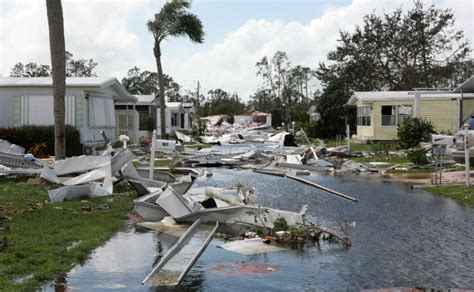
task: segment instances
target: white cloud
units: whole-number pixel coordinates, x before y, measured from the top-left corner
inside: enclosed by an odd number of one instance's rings
[[[211,45],[207,52],[188,42],[179,42],[174,40],[164,43],[163,65],[165,70],[187,89],[194,89],[196,80],[200,80],[203,87],[202,92],[218,87],[237,93],[245,99],[259,86],[260,80],[256,77],[255,64],[261,57],[273,55],[276,50],[286,51],[293,65],[300,64],[313,67],[326,60],[327,53],[335,47],[340,30],[352,30],[356,24],[360,24],[364,15],[373,11],[378,14],[389,12],[398,7],[409,8],[413,6],[413,0],[384,1],[364,0],[353,0],[352,4],[345,6],[330,6],[318,17],[306,23],[296,21],[286,22],[278,20],[251,19],[235,30],[229,33],[221,42]],[[77,58],[94,58],[99,64],[97,71],[99,75],[123,77],[128,69],[135,65],[144,69],[155,70],[155,63],[152,53],[152,41],[144,25],[160,7],[159,3],[142,0],[107,1],[63,0],[63,6],[65,18],[66,46]],[[8,75],[11,67],[17,62],[35,61],[39,63],[49,63],[49,48],[46,13],[44,1],[3,1],[0,7],[3,11],[0,15],[0,74]],[[467,0],[444,0],[437,5],[442,8],[452,8],[457,18],[457,26],[465,31],[466,37],[472,41],[474,32],[472,16],[474,2]],[[190,55],[180,56],[183,44],[187,52],[196,52]]]
[[[290,22],[259,20],[250,20],[236,30],[232,32],[220,43],[215,45],[208,53],[197,53],[185,60],[171,59],[165,59],[166,64],[176,80],[201,80],[205,90],[219,87],[231,91],[236,91],[245,99],[252,94],[261,82],[256,76],[255,64],[262,56],[271,56],[278,50],[286,52],[293,65],[300,64],[316,68],[320,62],[326,61],[327,53],[334,48],[337,43],[340,30],[352,31],[357,24],[361,24],[364,15],[373,11],[378,14],[389,12],[400,7],[407,9],[413,6],[413,0],[388,1],[354,0],[351,5],[339,7],[330,7],[326,9],[322,16],[307,23],[295,21]],[[473,25],[471,16],[474,9],[468,9],[474,2],[459,1],[453,6],[450,1],[440,6],[452,8],[458,18],[457,25],[466,31],[466,37],[472,40]]]
[[[146,20],[152,16],[156,3],[141,0],[107,1],[63,0],[63,6],[66,48],[77,58],[92,58],[98,61],[97,73],[101,75],[124,75],[127,69],[136,63],[143,63],[144,40],[131,31],[130,23],[137,19],[143,19],[143,28]],[[16,62],[36,62],[46,64],[50,64],[49,49],[49,40],[45,1],[31,0],[10,1],[2,1],[1,7],[0,26],[1,53],[0,58],[0,73],[7,77],[10,70]]]

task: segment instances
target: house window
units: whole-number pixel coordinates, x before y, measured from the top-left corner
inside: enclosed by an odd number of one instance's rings
[[[412,106],[410,105],[402,105],[398,106],[398,119],[397,124],[402,124],[406,118],[411,118],[412,116]]]
[[[178,124],[178,113],[172,113],[171,116],[171,126],[177,126]]]
[[[390,105],[391,106],[382,106],[381,108],[382,126],[395,126],[396,124],[396,108],[398,107],[394,106]]]
[[[150,117],[148,111],[138,111],[139,115],[139,131],[147,131],[149,127]]]
[[[370,126],[371,124],[371,108],[372,107],[368,106],[357,107],[357,125],[360,126]]]

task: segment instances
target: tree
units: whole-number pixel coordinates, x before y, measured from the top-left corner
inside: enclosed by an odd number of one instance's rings
[[[339,43],[336,48],[327,55],[331,65],[321,63],[316,73],[324,89],[320,97],[318,109],[321,114],[320,128],[314,131],[335,134],[344,132],[344,124],[339,122],[335,123],[343,113],[349,114],[347,109],[343,107],[353,91],[400,90],[412,90],[417,87],[452,87],[458,84],[460,79],[473,73],[472,63],[469,59],[470,48],[462,32],[454,28],[455,17],[450,9],[438,9],[433,5],[425,9],[421,1],[416,1],[414,7],[404,14],[401,8],[381,16],[372,13],[364,17],[362,27],[357,26],[352,33],[341,31]],[[355,122],[351,128],[355,128]]]
[[[309,96],[308,87],[308,83],[314,76],[314,72],[309,67],[305,67],[298,64],[297,66],[290,68],[288,72],[288,87],[290,90],[290,94],[296,97],[297,99],[308,100]]]
[[[69,77],[93,77],[97,76],[95,72],[94,73],[94,69],[98,64],[92,58],[90,59],[82,59],[74,60],[73,58],[73,54],[67,51],[66,52],[66,57],[67,71],[66,76]]]
[[[250,100],[248,103],[249,107],[253,110],[261,111],[264,112],[273,107],[274,103],[272,99],[271,90],[259,88],[257,92],[250,96]]]
[[[75,60],[70,52],[66,51],[65,53],[66,57],[66,77],[89,77],[96,76],[94,69],[98,64],[92,59],[81,59]],[[49,65],[39,64],[32,62],[28,63],[25,65],[20,62],[15,64],[10,73],[10,77],[51,77],[51,69]]]
[[[311,94],[308,89],[308,82],[315,77],[314,72],[311,68],[299,65],[292,67],[286,53],[281,51],[277,51],[272,58],[264,57],[256,63],[257,71],[257,76],[261,76],[264,81],[259,91],[263,89],[268,91],[271,95],[271,99],[275,101],[279,100],[280,101],[289,104],[293,104],[299,101],[308,99]]]
[[[287,56],[285,52],[277,51],[272,58],[268,62],[268,58],[265,56],[259,61],[256,63],[257,71],[257,76],[263,76],[265,86],[269,86],[269,88],[275,98],[282,99],[282,94],[287,83],[287,72],[290,66],[290,63]]]
[[[132,94],[143,95],[149,95],[157,93],[158,75],[156,72],[146,71],[148,70],[143,71],[139,68],[135,66],[128,71],[127,76],[122,79],[122,85],[126,88],[128,92]],[[165,92],[165,96],[169,98],[169,101],[183,101],[183,98],[180,93],[181,87],[178,83],[176,83],[170,75],[164,74]]]
[[[158,81],[158,76],[156,72],[144,71],[142,73],[141,69],[136,66],[128,70],[127,77],[122,78],[122,83],[129,93],[134,94],[141,95],[145,95],[156,94],[157,85]]]
[[[193,43],[202,43],[204,38],[203,25],[199,18],[193,14],[186,11],[190,7],[190,3],[185,1],[172,1],[165,3],[159,13],[155,14],[154,20],[150,20],[146,23],[149,30],[153,35],[154,39],[154,47],[153,51],[155,56],[158,76],[160,107],[161,137],[165,137],[166,133],[165,114],[165,83],[161,60],[161,42],[168,37],[188,37]]]
[[[223,114],[228,115],[232,119],[236,115],[242,114],[245,112],[246,108],[245,104],[242,102],[236,93],[231,94],[219,88],[208,91],[208,95],[201,107],[198,110],[199,116],[205,116]]]
[[[25,65],[19,62],[15,64],[10,73],[10,77],[49,77],[50,75],[51,70],[49,65],[39,65],[35,63],[31,62]]]
[[[46,0],[47,14],[48,21],[51,62],[53,86],[54,106],[55,138],[55,156],[56,160],[63,159],[65,158],[65,107],[66,65],[64,30],[63,16],[61,0]]]

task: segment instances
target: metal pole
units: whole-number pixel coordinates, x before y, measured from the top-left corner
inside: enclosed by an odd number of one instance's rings
[[[149,175],[149,179],[153,179],[154,175],[154,163],[155,157],[156,143],[156,139],[157,133],[156,129],[154,129],[152,135],[152,141],[150,151],[150,162]]]
[[[470,186],[470,166],[469,143],[469,135],[468,137],[469,131],[469,126],[468,124],[464,124],[464,141],[465,145],[464,149],[465,153],[465,180],[466,186]]]
[[[443,184],[443,159],[444,155],[442,154],[440,155],[441,157],[439,161],[439,183],[440,185]]]
[[[348,123],[346,127],[347,143],[348,150],[350,153],[350,126]]]

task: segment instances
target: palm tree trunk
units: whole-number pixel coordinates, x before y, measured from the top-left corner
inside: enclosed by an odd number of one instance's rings
[[[48,24],[49,28],[50,53],[51,57],[54,104],[55,142],[55,156],[56,160],[65,158],[65,88],[66,84],[65,80],[66,76],[65,63],[65,49],[64,28],[62,7],[61,0],[46,0]]]
[[[156,62],[158,74],[159,91],[160,103],[160,115],[161,133],[161,137],[163,140],[166,136],[166,118],[165,113],[166,115],[165,92],[164,84],[163,71],[161,61],[161,52],[159,43],[155,43],[154,51]]]

